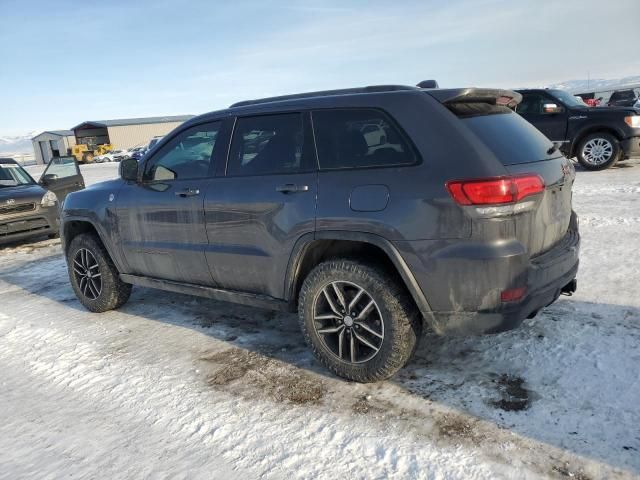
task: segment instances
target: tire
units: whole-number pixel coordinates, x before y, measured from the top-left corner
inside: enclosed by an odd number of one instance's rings
[[[615,165],[621,156],[621,149],[618,140],[611,134],[604,132],[595,132],[584,137],[579,143],[577,151],[577,157],[579,162],[585,169],[593,171],[603,170]]]
[[[73,238],[68,249],[67,257],[68,273],[74,292],[81,303],[91,312],[99,313],[118,308],[126,303],[130,297],[132,286],[121,281],[119,277],[119,273],[101,242],[95,234],[84,233]],[[86,274],[88,270],[92,278],[87,278]]]
[[[86,153],[84,154],[83,155],[83,162],[88,164],[89,163],[93,163],[94,159],[94,157],[93,153]]]
[[[319,361],[336,375],[356,382],[373,382],[388,379],[408,362],[416,348],[422,332],[422,324],[417,311],[407,293],[392,275],[377,267],[346,259],[338,259],[321,263],[311,271],[303,283],[298,304],[299,321],[304,338]],[[332,300],[342,318],[338,318],[324,290],[333,294]],[[343,303],[334,289],[334,284],[342,294]],[[374,304],[366,313],[366,307],[372,299]],[[341,304],[346,306],[348,311],[343,316]]]

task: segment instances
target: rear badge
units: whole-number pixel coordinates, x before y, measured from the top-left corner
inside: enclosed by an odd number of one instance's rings
[[[9,199],[5,201],[6,205],[12,205],[16,203],[15,199]]]
[[[109,202],[112,202],[113,201],[115,197],[113,193],[111,193],[108,198]]]

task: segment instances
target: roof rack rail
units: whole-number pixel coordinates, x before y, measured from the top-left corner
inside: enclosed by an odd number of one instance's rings
[[[229,108],[253,105],[290,100],[319,97],[353,94],[375,93],[410,90],[418,90],[414,87],[401,85],[377,85],[371,86],[355,88],[319,91],[279,96],[265,98],[252,100],[247,100],[234,103]]]

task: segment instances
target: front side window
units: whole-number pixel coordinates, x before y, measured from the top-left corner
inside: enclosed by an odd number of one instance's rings
[[[185,179],[203,178],[209,176],[210,166],[215,143],[221,126],[221,121],[195,126],[180,133],[163,147],[147,162],[143,176],[143,181],[167,181]]]
[[[568,107],[577,107],[584,106],[580,100],[576,99],[574,95],[566,91],[562,90],[551,90],[549,93],[553,98],[558,100],[563,103]]]
[[[303,118],[301,113],[281,114],[238,118],[235,125],[231,149],[228,162],[227,175],[232,176],[242,176],[296,173],[301,171],[308,160],[305,156]]]
[[[371,109],[332,109],[313,111],[313,123],[320,166],[321,169],[333,169],[371,167],[404,165],[415,163],[416,157],[409,145],[398,129],[382,111]]]
[[[58,157],[52,158],[43,174],[44,175],[51,175],[58,179],[72,177],[79,174],[78,168],[74,156],[67,156],[65,157]]]

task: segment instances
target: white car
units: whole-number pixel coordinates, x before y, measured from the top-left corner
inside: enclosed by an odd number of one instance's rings
[[[124,150],[113,150],[113,151],[100,155],[94,157],[94,162],[98,163],[109,162],[114,162],[119,161],[126,157],[128,152]]]

